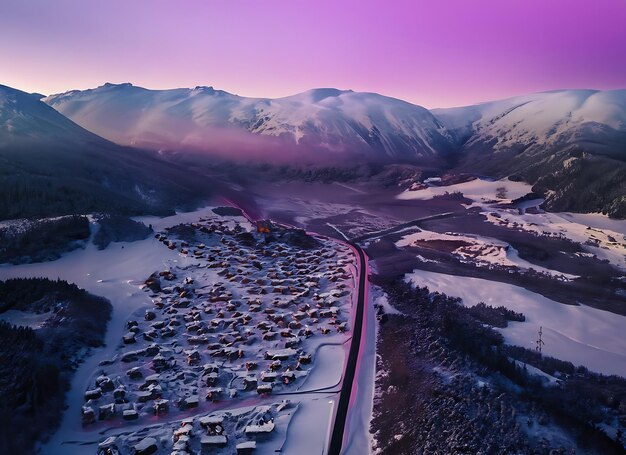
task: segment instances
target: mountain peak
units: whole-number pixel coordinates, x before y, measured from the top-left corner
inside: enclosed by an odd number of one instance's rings
[[[114,83],[106,82],[101,86],[97,88],[116,88],[133,87],[133,84],[129,82],[116,84]]]
[[[344,94],[349,93],[353,93],[353,90],[342,90],[334,88],[314,88],[303,93],[311,97],[312,102],[319,102],[327,98],[338,97]]]

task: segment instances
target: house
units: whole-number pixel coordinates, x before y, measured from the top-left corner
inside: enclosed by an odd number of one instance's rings
[[[271,233],[272,229],[272,224],[270,220],[260,220],[256,222],[256,224],[257,232],[260,233],[267,234]]]
[[[126,375],[131,379],[138,379],[142,378],[143,375],[141,370],[140,367],[134,367],[128,370],[127,369]]]
[[[104,392],[112,391],[114,389],[114,385],[111,379],[104,375],[102,375],[97,378],[95,382],[97,387],[101,389],[103,393]]]
[[[243,380],[245,385],[245,389],[247,390],[251,390],[257,388],[258,381],[256,375],[246,375]]]
[[[101,397],[102,395],[102,389],[99,387],[96,388],[91,390],[87,390],[84,395],[85,400],[87,401],[91,400],[95,400]]]
[[[295,373],[292,371],[286,371],[282,373],[283,383],[285,384],[289,384],[294,381],[296,380]]]
[[[209,449],[217,447],[225,447],[228,442],[226,435],[221,434],[219,435],[208,435],[202,436],[201,441],[201,445],[203,449]]]
[[[272,392],[273,391],[273,387],[271,383],[265,383],[267,384],[262,384],[258,385],[257,389],[257,393],[260,394],[268,394]]]
[[[181,410],[185,410],[198,407],[199,403],[199,399],[197,395],[192,395],[181,400],[179,406]]]
[[[121,404],[125,402],[126,390],[124,386],[120,385],[114,390],[113,395],[115,400],[117,404]]]
[[[98,449],[97,454],[100,455],[119,455],[119,450],[117,446],[117,437],[113,436],[106,439],[98,445]]]
[[[95,412],[93,408],[88,406],[83,406],[81,412],[83,425],[87,425],[95,422],[96,420]]]
[[[270,433],[274,430],[275,426],[273,420],[267,422],[263,422],[256,424],[252,424],[245,427],[245,434],[247,435],[266,434]]]
[[[187,362],[189,366],[197,365],[200,361],[201,359],[199,351],[195,349],[191,350],[184,351],[187,356]]]
[[[155,438],[150,437],[146,437],[140,441],[133,447],[134,451],[134,455],[150,455],[154,453],[158,450],[157,441]]]
[[[98,419],[101,420],[105,420],[112,419],[115,415],[115,406],[114,402],[109,404],[103,405],[98,408]]]
[[[159,399],[161,400],[156,400],[153,405],[153,409],[156,416],[162,415],[167,413],[169,410],[169,401],[165,399]]]
[[[244,441],[242,442],[237,444],[236,447],[237,455],[249,455],[253,453],[256,449],[256,441]]]
[[[218,373],[214,372],[210,373],[209,373],[204,377],[207,386],[214,386],[218,381]]]
[[[200,426],[206,429],[209,435],[217,435],[222,434],[224,430],[223,425],[224,416],[204,416],[199,419]]]
[[[173,432],[173,442],[177,442],[181,437],[185,436],[189,437],[192,436],[193,430],[193,426],[188,422],[183,422],[183,423],[180,428],[179,428]]]
[[[133,409],[123,410],[123,419],[129,421],[138,419],[139,415],[137,411]]]
[[[261,380],[264,382],[272,382],[276,379],[277,375],[277,373],[269,371],[263,371],[261,374]]]

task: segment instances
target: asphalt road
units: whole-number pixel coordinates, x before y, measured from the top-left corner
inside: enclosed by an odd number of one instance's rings
[[[357,304],[351,343],[350,349],[341,387],[341,390],[333,425],[331,438],[328,450],[328,455],[339,455],[343,447],[343,441],[353,385],[355,379],[363,329],[365,303],[365,288],[367,284],[367,265],[365,255],[359,245],[354,241],[347,241],[346,243],[353,247],[359,256],[359,278]],[[240,209],[245,217],[251,222],[255,222],[242,208],[232,201],[226,200],[229,204]]]
[[[352,242],[348,243],[357,251],[359,258],[359,276],[357,304],[350,350],[348,356],[347,363],[337,407],[328,454],[331,455],[340,455],[342,448],[347,416],[350,403],[352,388],[355,379],[363,329],[363,324],[365,303],[365,287],[367,284],[367,266],[365,256],[360,246]]]

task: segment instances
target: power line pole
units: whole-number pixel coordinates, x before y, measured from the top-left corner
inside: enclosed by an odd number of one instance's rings
[[[542,350],[542,346],[545,345],[544,341],[542,340],[542,336],[543,332],[542,331],[542,327],[540,326],[538,333],[539,336],[536,342],[536,348],[535,346],[536,351],[540,353],[541,355]]]

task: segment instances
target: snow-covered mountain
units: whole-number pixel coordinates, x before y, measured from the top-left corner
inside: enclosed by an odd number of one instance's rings
[[[514,175],[534,185],[535,190],[546,195],[545,206],[551,210],[564,211],[599,211],[620,217],[626,217],[626,90],[599,91],[595,90],[561,90],[528,95],[466,107],[432,111],[454,136],[457,146],[455,169],[500,177]]]
[[[83,128],[41,101],[43,95],[26,93],[0,84],[0,146],[27,142],[52,143],[62,142],[67,143],[104,143],[108,142]]]
[[[436,109],[432,112],[450,131],[466,150],[487,144],[496,152],[511,149],[521,149],[533,151],[540,149],[576,145],[593,152],[626,157],[626,90],[599,91],[595,90],[559,90],[528,95],[471,106],[447,109]]]
[[[626,218],[626,90],[564,90],[539,93],[459,108],[428,110],[406,102],[376,94],[328,89],[316,89],[280,99],[246,98],[208,87],[190,89],[150,90],[128,84],[106,84],[97,88],[48,96],[42,100],[58,112],[44,106],[35,95],[4,89],[0,98],[0,146],[7,138],[41,137],[55,144],[61,143],[63,134],[81,143],[103,140],[74,124],[118,144],[160,151],[206,151],[230,158],[259,158],[269,162],[295,156],[297,165],[318,162],[327,165],[338,159],[352,163],[372,161],[401,162],[406,161],[458,172],[472,172],[497,177],[516,176],[530,183],[547,196],[546,206],[554,210],[599,211]],[[150,157],[140,150],[124,149],[135,168]],[[15,110],[16,100],[29,112]]]
[[[426,109],[400,100],[372,93],[358,93],[333,89],[314,89],[296,95],[278,99],[246,98],[208,87],[197,87],[193,89],[151,90],[127,84],[106,84],[98,88],[82,91],[72,91],[47,97],[44,101],[83,127],[117,143],[154,149],[191,150],[215,150],[226,148],[235,151],[237,145],[249,144],[253,135],[278,140],[261,142],[270,146],[278,144],[300,150],[304,147],[336,154],[360,154],[370,158],[416,159],[435,156],[450,150],[450,136],[436,118]]]
[[[109,211],[125,213],[162,213],[170,211],[176,206],[188,203],[201,196],[206,185],[206,180],[172,163],[163,161],[151,152],[126,148],[102,138],[76,124],[40,100],[41,95],[27,93],[0,85],[0,219],[30,216],[45,216],[98,211]]]

